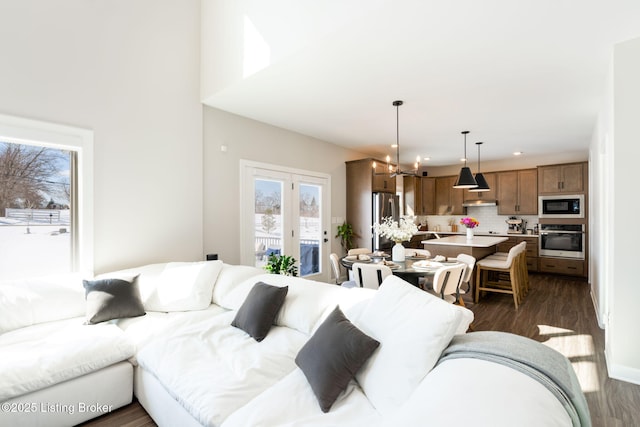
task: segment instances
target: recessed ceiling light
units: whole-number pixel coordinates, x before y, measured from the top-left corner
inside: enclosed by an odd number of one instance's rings
[[[392,148],[396,148],[399,146],[396,144],[392,144],[391,146]]]
[[[421,159],[425,161],[431,160],[430,159],[430,157],[426,157],[426,156]]]
[[[517,151],[512,154],[515,156],[519,156],[523,154],[523,152],[519,151]]]
[[[468,160],[465,158],[462,158],[458,159],[462,162],[464,162]]]

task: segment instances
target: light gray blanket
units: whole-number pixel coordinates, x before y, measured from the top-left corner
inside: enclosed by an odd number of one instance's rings
[[[461,358],[474,358],[493,362],[510,367],[527,375],[541,383],[554,394],[563,405],[572,419],[573,426],[584,427],[591,427],[591,421],[587,403],[574,371],[568,359],[558,352],[538,342],[528,338],[504,332],[482,331],[455,336],[451,343],[443,352],[438,364],[450,359]]]

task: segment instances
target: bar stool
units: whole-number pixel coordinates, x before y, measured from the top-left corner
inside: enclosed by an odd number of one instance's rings
[[[515,245],[519,247],[518,252],[518,256],[516,260],[517,264],[517,269],[519,277],[520,291],[521,301],[526,294],[527,294],[529,289],[529,285],[528,268],[526,258],[526,248],[527,242],[523,241],[517,245]],[[508,256],[508,252],[497,252],[489,256],[484,259],[501,260],[505,261]]]
[[[480,260],[476,264],[477,271],[476,280],[475,301],[478,302],[481,291],[490,292],[504,293],[513,295],[516,310],[523,297],[522,290],[524,285],[521,265],[523,256],[527,256],[523,245],[519,244],[511,248],[508,253],[506,259],[502,259],[498,256],[494,257],[490,256]],[[507,280],[500,279],[493,281],[489,281],[489,272],[505,273],[509,276]]]

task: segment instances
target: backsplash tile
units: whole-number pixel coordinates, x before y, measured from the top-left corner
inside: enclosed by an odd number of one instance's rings
[[[508,225],[505,221],[512,215],[498,215],[497,210],[497,206],[476,206],[467,208],[467,215],[441,215],[418,216],[417,221],[422,224],[427,223],[428,229],[432,231],[439,225],[441,231],[446,231],[451,219],[458,227],[458,232],[464,232],[464,228],[459,223],[460,219],[466,216],[474,217],[480,222],[479,226],[474,230],[485,233],[490,232],[506,233],[508,229]],[[538,222],[538,217],[534,215],[513,215],[520,219],[526,220],[526,228],[533,229]]]

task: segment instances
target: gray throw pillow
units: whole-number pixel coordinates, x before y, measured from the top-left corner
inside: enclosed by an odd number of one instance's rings
[[[83,280],[83,285],[85,289],[86,305],[86,320],[85,324],[95,324],[114,319],[141,316],[146,314],[141,299],[137,281],[137,275],[129,280],[117,278],[110,278],[90,281],[88,280]]]
[[[338,306],[334,310],[320,326],[306,344],[300,349],[295,361],[306,377],[314,393],[323,412],[328,412],[338,397],[346,388],[351,380],[378,347],[380,343],[362,332],[348,320]]]
[[[285,300],[288,290],[288,286],[282,287],[269,285],[263,282],[257,282],[248,294],[246,298],[232,322],[232,326],[242,329],[259,342],[265,338],[270,330],[279,311]]]

